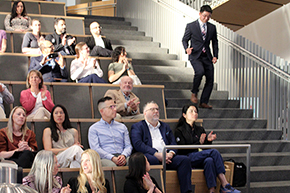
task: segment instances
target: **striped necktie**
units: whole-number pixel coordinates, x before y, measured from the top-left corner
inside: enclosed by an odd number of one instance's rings
[[[201,33],[202,31],[202,37],[204,41],[206,37],[206,28],[205,28],[206,26],[205,22],[202,26]],[[203,47],[202,52],[205,53],[206,52],[205,47]]]

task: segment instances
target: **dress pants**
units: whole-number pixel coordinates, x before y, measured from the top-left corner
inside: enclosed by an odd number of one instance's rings
[[[204,173],[208,189],[209,188],[216,187],[216,178],[218,174],[225,173],[224,162],[223,164],[223,159],[220,154],[216,149],[208,149],[198,152],[193,152],[188,155],[190,159],[192,168],[195,168],[204,169]]]
[[[101,78],[96,74],[92,74],[90,75],[89,75],[85,77],[78,80],[79,83],[107,83],[106,81]]]
[[[192,192],[191,179],[191,169],[189,157],[181,155],[177,155],[172,158],[172,163],[166,165],[166,169],[173,170],[177,170],[178,177],[180,186],[180,189],[181,193],[183,193]],[[150,154],[146,154],[144,155],[148,158],[147,159],[151,165],[159,165],[160,163],[160,161],[154,156]]]
[[[93,56],[98,56],[107,57],[111,57],[112,50],[107,49],[99,46],[94,46],[94,47],[91,52],[90,55]]]
[[[193,77],[193,82],[192,93],[197,94],[199,90],[199,87],[203,76],[204,74],[206,78],[206,82],[200,99],[200,103],[204,103],[208,104],[211,93],[213,88],[214,74],[214,69],[212,61],[209,60],[208,56],[204,53],[202,53],[198,59],[194,60],[190,60],[192,66],[195,72],[194,79]]]
[[[6,159],[9,160],[10,160],[15,162],[19,167],[26,168],[31,168],[34,160],[34,158],[37,152],[33,152],[28,150],[23,150],[25,151],[18,151],[14,152],[14,154],[9,158]]]

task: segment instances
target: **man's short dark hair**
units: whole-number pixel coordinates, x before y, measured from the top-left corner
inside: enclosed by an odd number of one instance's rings
[[[60,20],[63,20],[65,23],[65,19],[60,17],[61,18],[55,18],[54,21],[54,26],[57,25]]]
[[[113,100],[111,97],[107,96],[103,97],[102,98],[98,100],[97,105],[100,105],[98,104],[106,101]]]
[[[203,5],[200,9],[200,13],[203,13],[205,11],[211,13],[212,13],[212,10],[210,6],[208,5]]]

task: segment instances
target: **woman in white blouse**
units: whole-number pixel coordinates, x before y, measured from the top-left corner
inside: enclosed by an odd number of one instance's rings
[[[85,42],[81,42],[76,45],[75,49],[77,57],[77,58],[72,61],[70,69],[71,73],[71,79],[77,81],[75,82],[90,83],[106,83],[106,81],[101,78],[103,76],[103,72],[96,58],[89,57],[90,52],[89,48]]]

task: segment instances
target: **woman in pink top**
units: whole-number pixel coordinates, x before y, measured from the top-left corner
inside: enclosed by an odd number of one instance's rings
[[[43,85],[43,80],[42,75],[39,71],[35,70],[32,70],[28,73],[26,83],[28,89],[22,91],[20,95],[20,102],[22,106],[26,109],[27,113],[27,118],[30,119],[49,119],[50,117],[50,113],[53,107],[54,107],[54,103],[52,101],[51,96],[45,85]]]

